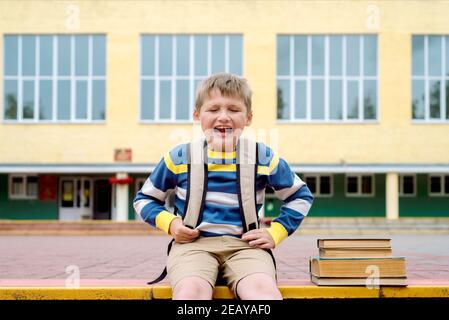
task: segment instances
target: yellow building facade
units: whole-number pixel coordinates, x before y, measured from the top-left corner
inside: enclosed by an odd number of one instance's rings
[[[345,216],[344,189],[340,198],[336,199],[338,191],[348,185],[348,176],[372,175],[376,193],[370,197],[349,197],[349,201],[360,201],[347,211],[353,216],[364,216],[364,207],[373,203],[375,208],[369,216],[449,216],[449,193],[449,118],[445,117],[444,110],[449,109],[449,93],[441,94],[441,119],[413,119],[412,111],[413,89],[412,82],[413,36],[442,36],[442,78],[444,89],[446,56],[449,52],[444,43],[449,31],[449,2],[433,1],[1,1],[0,6],[0,74],[4,75],[0,87],[2,119],[0,126],[0,175],[3,175],[0,200],[0,218],[15,219],[14,212],[20,212],[17,217],[40,218],[38,211],[28,212],[17,201],[32,201],[37,208],[45,208],[56,213],[49,218],[60,218],[60,201],[64,197],[60,179],[64,177],[146,177],[164,153],[176,144],[190,140],[198,129],[191,121],[141,121],[141,97],[142,35],[239,35],[242,39],[242,75],[247,78],[253,90],[254,120],[247,134],[269,144],[301,174],[311,177],[311,182],[320,185],[320,176],[331,177],[322,182],[332,184],[330,196],[323,192],[323,202],[329,202],[321,210],[317,208],[317,215]],[[105,35],[105,119],[98,121],[12,121],[5,116],[6,103],[5,92],[5,36],[42,35],[82,35]],[[377,113],[372,121],[302,121],[278,119],[277,69],[279,36],[294,36],[370,35],[376,37],[377,49]],[[11,197],[11,176],[15,174],[53,175],[58,178],[56,196],[42,207],[40,198],[16,200]],[[123,220],[134,217],[129,204],[137,186],[116,184],[112,190],[112,219]],[[412,177],[415,198],[401,197],[401,186],[404,174]],[[440,201],[435,210],[407,213],[406,209],[418,202],[434,203]],[[127,161],[116,161],[113,156],[117,149],[130,149],[133,156]],[[428,185],[438,180],[433,175],[439,178],[441,191],[434,199]],[[329,210],[333,203],[341,207],[340,211]],[[425,185],[420,199],[419,193],[421,180]],[[93,181],[89,191],[93,200]],[[318,207],[321,199],[318,195],[315,203]]]

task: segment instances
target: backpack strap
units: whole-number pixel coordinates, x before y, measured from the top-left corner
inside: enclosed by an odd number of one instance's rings
[[[201,220],[207,191],[207,144],[205,139],[201,137],[201,139],[194,141],[187,146],[188,172],[188,176],[186,200],[185,206],[184,225],[192,229],[196,227]]]
[[[151,285],[157,283],[161,281],[166,277],[167,273],[167,267],[165,266],[161,274],[155,279],[146,283],[149,285]],[[172,244],[173,246],[174,239],[172,239],[168,245],[167,252],[167,256],[168,256],[171,250]]]
[[[257,213],[256,200],[256,183],[257,171],[258,147],[257,143],[251,140],[243,138],[240,138],[237,144],[237,159],[236,163],[237,173],[237,187],[240,212],[244,233],[250,230],[259,228],[259,221]]]

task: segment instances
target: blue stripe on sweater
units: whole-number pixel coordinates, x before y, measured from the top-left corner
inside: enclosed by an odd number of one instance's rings
[[[298,212],[292,209],[291,209],[284,206],[282,207],[281,208],[281,212],[280,216],[274,219],[273,218],[273,222],[278,222],[282,224],[287,231],[290,236],[297,228],[301,223],[303,220],[305,216]]]
[[[299,198],[300,199],[305,200],[311,204],[313,203],[313,198],[312,194],[309,189],[306,185],[304,185],[294,193],[284,200],[285,202],[289,202]]]

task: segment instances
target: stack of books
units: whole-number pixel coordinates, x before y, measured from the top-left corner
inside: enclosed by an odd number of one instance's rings
[[[321,285],[336,286],[340,285],[349,286],[407,286],[406,267],[406,262],[404,257],[394,257],[392,254],[391,239],[374,239],[358,238],[356,239],[318,239],[317,243],[319,250],[319,256],[310,258],[309,264],[311,280],[314,284]]]

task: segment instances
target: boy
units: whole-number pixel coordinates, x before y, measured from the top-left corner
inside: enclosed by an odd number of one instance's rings
[[[202,213],[196,227],[192,229],[183,224],[186,202],[189,198],[188,181],[188,170],[189,154],[185,144],[175,147],[160,161],[134,200],[134,207],[145,221],[172,236],[174,240],[167,262],[167,270],[173,290],[173,299],[211,299],[219,271],[235,296],[241,299],[283,299],[276,285],[276,276],[275,265],[268,249],[274,248],[285,238],[296,230],[308,212],[314,198],[303,181],[293,172],[285,161],[281,159],[268,147],[261,143],[257,145],[257,172],[255,176],[256,204],[257,212],[262,207],[266,185],[273,188],[277,197],[284,201],[279,217],[273,220],[270,228],[253,229],[245,232],[246,226],[242,222],[240,208],[242,187],[237,187],[236,158],[236,145],[245,126],[249,126],[252,120],[251,99],[252,92],[245,79],[230,74],[223,73],[214,75],[203,81],[198,89],[193,116],[195,120],[200,122],[207,145],[207,174],[205,186],[206,191]],[[178,215],[168,212],[164,205],[169,189],[175,189],[175,211]]]

